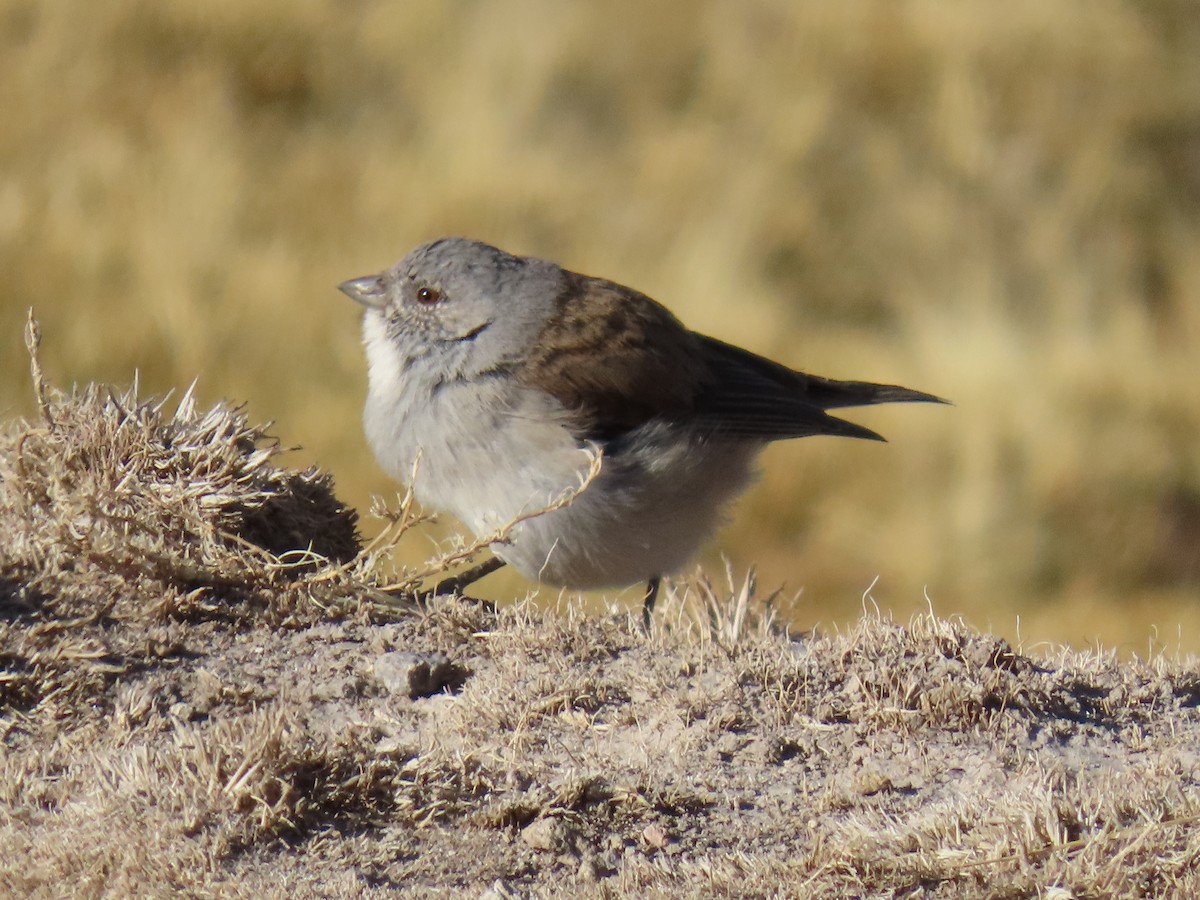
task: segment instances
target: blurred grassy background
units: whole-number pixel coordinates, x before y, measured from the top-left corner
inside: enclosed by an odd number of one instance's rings
[[[953,398],[956,407],[863,410],[851,416],[890,437],[891,445],[817,439],[772,447],[760,482],[715,544],[741,569],[757,563],[762,586],[804,591],[791,612],[801,626],[857,616],[864,590],[901,617],[926,605],[1023,640],[1097,641],[1142,653],[1152,644],[1200,652],[1200,3],[1189,1],[894,0],[613,3],[260,0],[47,2],[0,0],[0,414],[32,413],[21,330],[29,304],[43,321],[45,367],[57,383],[140,378],[151,393],[184,387],[197,376],[202,401],[245,400],[299,455],[334,471],[344,497],[365,510],[370,494],[395,491],[369,455],[358,424],[365,380],[356,309],[333,289],[338,281],[385,267],[422,239],[458,232],[630,284],[666,303],[692,326],[818,374],[902,383]],[[513,580],[491,584],[492,596],[522,587]]]

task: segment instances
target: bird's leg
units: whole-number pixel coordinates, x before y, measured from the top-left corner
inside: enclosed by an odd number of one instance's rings
[[[654,576],[647,582],[643,605],[642,617],[644,630],[648,631],[660,584],[661,578],[658,576]]]
[[[421,592],[421,601],[424,602],[433,597],[452,594],[461,594],[464,589],[479,580],[504,566],[505,562],[498,557],[493,557],[454,576],[444,579],[436,584],[432,589],[426,592]]]

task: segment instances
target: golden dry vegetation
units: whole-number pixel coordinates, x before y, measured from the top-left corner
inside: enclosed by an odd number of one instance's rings
[[[865,410],[859,419],[892,439],[887,447],[816,439],[771,449],[762,481],[717,543],[739,570],[756,563],[762,584],[804,591],[790,613],[800,624],[857,617],[864,590],[902,617],[926,605],[1010,636],[1089,641],[1143,653],[1151,644],[1200,649],[1200,252],[1200,8],[1193,0],[1018,2],[903,0],[647,4],[288,2],[106,2],[82,4],[2,0],[0,17],[0,410],[5,420],[33,410],[20,334],[28,305],[43,319],[45,367],[59,381],[129,381],[136,368],[147,392],[181,389],[198,377],[198,397],[243,399],[287,441],[304,444],[295,463],[320,462],[353,506],[394,489],[370,458],[358,425],[364,379],[355,312],[332,285],[390,263],[420,239],[459,232],[633,285],[663,301],[694,327],[823,375],[899,382],[952,398],[956,407]],[[492,596],[518,595],[524,585],[497,577]]]

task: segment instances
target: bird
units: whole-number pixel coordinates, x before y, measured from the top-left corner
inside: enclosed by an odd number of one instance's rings
[[[419,245],[386,271],[343,281],[337,288],[362,306],[368,386],[363,416],[365,435],[379,463],[426,507],[451,513],[478,536],[504,534],[491,547],[495,557],[470,573],[475,580],[507,563],[530,580],[573,589],[616,588],[644,582],[643,620],[648,628],[662,577],[679,571],[720,525],[727,505],[749,485],[760,450],[773,441],[821,435],[883,441],[877,432],[830,414],[831,410],[895,402],[945,403],[939,396],[895,385],[833,379],[806,374],[732,344],[692,331],[663,305],[635,289],[463,237],[445,237]]]

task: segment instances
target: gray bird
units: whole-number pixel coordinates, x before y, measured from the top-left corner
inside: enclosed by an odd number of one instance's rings
[[[598,452],[601,470],[569,504],[522,521],[493,549],[498,560],[474,573],[479,577],[506,562],[532,580],[579,590],[647,583],[643,615],[649,620],[661,576],[680,570],[720,523],[723,507],[749,483],[755,457],[770,441],[818,435],[884,440],[865,427],[829,415],[828,410],[890,402],[945,402],[932,395],[898,386],[817,378],[688,329],[660,303],[624,285],[568,271],[547,260],[516,256],[480,242],[452,236],[418,246],[390,270],[343,282],[338,288],[365,307],[363,330],[370,377],[363,424],[373,452],[388,473],[406,484],[415,474],[414,495],[426,506],[451,512],[479,536],[492,534],[519,516],[544,508],[578,485]]]

